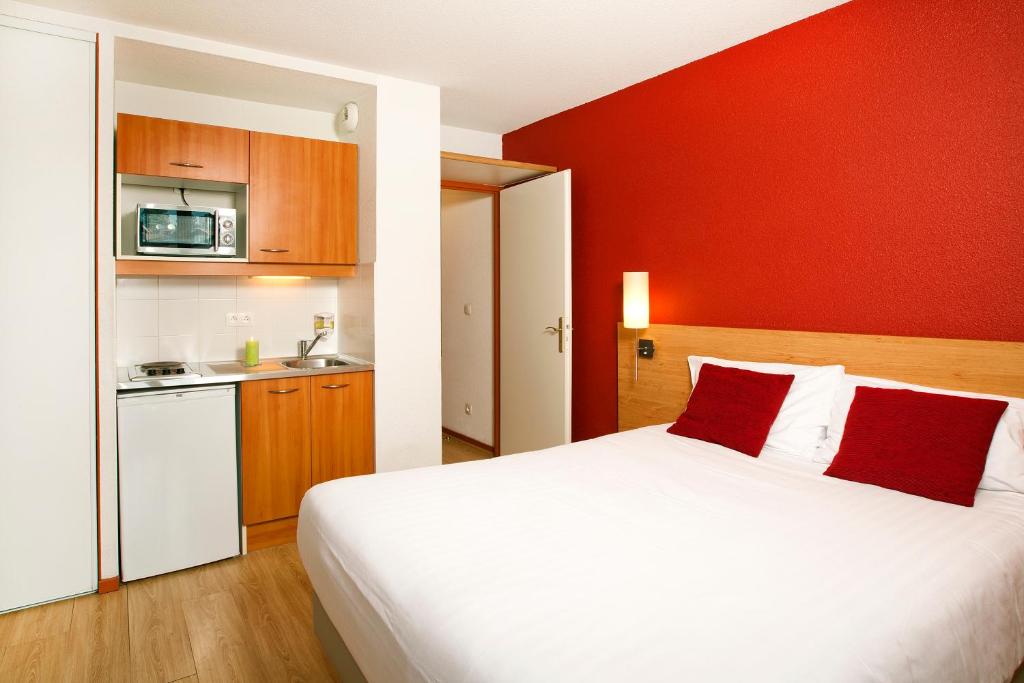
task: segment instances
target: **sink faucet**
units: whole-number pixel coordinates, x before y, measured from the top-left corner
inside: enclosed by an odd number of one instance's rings
[[[316,334],[315,338],[311,340],[301,340],[298,342],[299,354],[300,359],[305,360],[309,355],[320,340],[326,336],[328,332],[324,331]]]

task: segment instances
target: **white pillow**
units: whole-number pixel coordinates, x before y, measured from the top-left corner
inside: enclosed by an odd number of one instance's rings
[[[721,366],[771,374],[794,374],[793,382],[768,435],[764,448],[769,448],[789,454],[810,459],[814,456],[816,448],[825,437],[831,413],[831,408],[844,375],[844,365],[819,366],[773,363],[745,362],[698,356],[688,356],[692,384],[696,386],[701,366],[705,362]]]
[[[818,449],[813,459],[817,462],[830,464],[838,451],[847,418],[857,386],[914,390],[919,392],[1008,401],[1009,406],[997,424],[988,453],[984,473],[979,485],[981,489],[1024,493],[1024,399],[1002,396],[939,389],[878,378],[846,375],[836,396],[826,440]]]

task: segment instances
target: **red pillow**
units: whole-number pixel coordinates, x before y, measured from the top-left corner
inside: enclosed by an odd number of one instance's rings
[[[704,363],[699,372],[698,379],[685,410],[668,430],[670,433],[719,444],[754,457],[758,457],[794,379],[794,375],[771,374]]]
[[[875,485],[931,499],[971,507],[981,479],[995,428],[1007,406],[1008,402],[920,392],[900,389],[887,389],[858,386],[850,409],[840,447],[825,475],[857,482]]]

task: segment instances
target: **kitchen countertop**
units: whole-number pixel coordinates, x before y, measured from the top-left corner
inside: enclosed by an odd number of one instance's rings
[[[197,367],[201,377],[171,378],[159,378],[134,381],[129,380],[127,367],[118,368],[117,391],[181,387],[212,384],[235,383],[244,381],[359,372],[373,370],[374,364],[349,355],[337,354],[335,355],[313,355],[310,359],[325,358],[334,358],[345,361],[349,365],[307,369],[294,369],[283,366],[280,362],[291,358],[281,358],[263,359],[259,365],[254,367],[246,367],[239,361],[226,361],[192,364],[193,369]]]

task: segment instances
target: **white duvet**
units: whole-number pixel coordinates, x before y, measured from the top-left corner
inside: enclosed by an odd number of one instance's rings
[[[369,681],[473,682],[730,681],[949,681],[1005,683],[1024,658],[1024,494],[980,491],[973,509],[821,476],[822,467],[786,456],[751,458],[728,449],[667,434],[662,427],[651,427],[557,448],[492,460],[337,480],[314,487],[304,498],[299,520],[298,548],[318,596]]]

